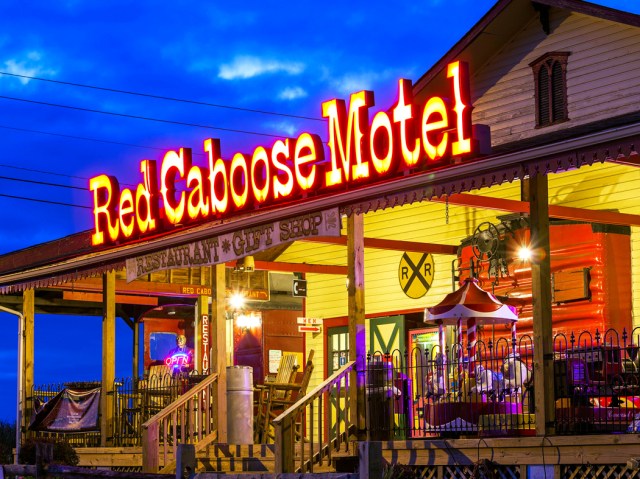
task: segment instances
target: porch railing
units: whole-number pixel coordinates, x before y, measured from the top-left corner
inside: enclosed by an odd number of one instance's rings
[[[275,431],[275,473],[314,471],[314,464],[322,465],[325,460],[330,464],[333,452],[342,450],[343,443],[347,452],[349,447],[348,436],[351,424],[349,390],[351,371],[355,372],[356,361],[348,363],[273,420]]]
[[[112,390],[107,393],[114,395],[112,418],[113,418],[113,429],[112,446],[140,446],[142,439],[142,424],[166,407],[204,378],[208,377],[208,374],[201,374],[196,371],[174,375],[170,373],[158,374],[149,374],[142,378],[119,378],[114,381]]]
[[[533,357],[533,342],[531,336],[523,335],[515,341],[509,338],[476,342],[472,350],[465,345],[456,343],[445,347],[417,348],[406,352],[396,351],[368,355],[366,364],[367,392],[367,426],[370,440],[385,440],[436,437],[481,436],[514,436],[535,434],[535,419]],[[554,390],[547,393],[555,396],[555,434],[575,434],[640,433],[640,327],[631,332],[610,330],[604,332],[556,335],[554,339]]]
[[[217,413],[214,403],[214,399],[217,392],[218,374],[212,374],[190,389],[184,392],[182,396],[152,417],[142,425],[143,472],[154,472],[172,470],[175,466],[176,451],[178,443],[193,444],[199,450],[217,439],[217,431],[216,427]]]

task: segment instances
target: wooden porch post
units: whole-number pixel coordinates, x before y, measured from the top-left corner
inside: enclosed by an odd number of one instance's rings
[[[112,428],[114,399],[113,394],[109,394],[112,390],[115,377],[115,311],[116,307],[115,296],[115,271],[110,271],[103,274],[103,310],[102,333],[102,363],[101,396],[100,411],[101,415],[100,426],[102,447],[109,445],[112,440],[113,434]]]
[[[347,218],[347,227],[348,283],[348,316],[349,350],[355,355],[352,359],[356,361],[356,367],[352,370],[350,378],[350,408],[352,416],[351,424],[356,425],[358,440],[366,440],[366,415],[365,378],[366,356],[365,307],[364,274],[364,223],[362,214],[353,214]]]
[[[24,334],[21,339],[22,343],[24,359],[24,365],[22,391],[21,399],[22,405],[22,413],[21,424],[16,427],[20,427],[21,443],[26,440],[26,430],[28,423],[28,418],[26,416],[27,399],[32,399],[34,380],[34,353],[35,311],[35,290],[31,288],[23,291],[23,302],[22,309],[24,325]]]
[[[140,337],[139,333],[140,329],[140,324],[136,318],[132,317],[131,319],[133,323],[133,344],[132,367],[132,376],[136,381],[139,377],[139,343]]]
[[[211,361],[211,371],[218,374],[218,378],[217,397],[213,400],[217,407],[217,419],[218,443],[227,443],[227,411],[226,388],[226,368],[227,364],[226,341],[226,282],[225,278],[226,270],[224,263],[214,265],[213,283],[214,297],[213,297],[211,325],[211,343],[215,350],[212,354]]]
[[[529,178],[530,223],[532,256],[531,264],[532,280],[534,351],[534,389],[536,424],[536,434],[542,436],[554,433],[555,409],[553,355],[550,250],[548,202],[548,180],[546,175],[538,174]]]

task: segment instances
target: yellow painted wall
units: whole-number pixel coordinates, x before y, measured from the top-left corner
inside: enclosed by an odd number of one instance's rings
[[[448,225],[446,221],[446,204],[434,202],[423,202],[365,214],[365,237],[444,244],[458,246],[463,238],[472,235],[478,225],[484,221],[496,222],[496,212],[449,205]],[[412,299],[406,296],[401,288],[398,277],[398,270],[403,251],[365,249],[365,306],[367,315],[382,316],[398,311],[419,311],[441,300],[444,295],[452,291],[451,263],[455,256],[434,254],[435,272],[432,288],[422,299]],[[326,318],[347,316],[347,299],[346,278],[341,276],[308,274],[308,295],[306,305],[308,316]],[[322,264],[346,265],[347,260],[345,247],[328,246],[300,242],[293,245],[280,257],[278,261],[305,261]],[[486,190],[496,197],[514,199],[520,199],[520,186],[518,182]]]
[[[447,225],[444,203],[423,202],[365,214],[365,235],[369,237],[446,244],[458,246],[463,239],[473,234],[478,225],[484,221],[498,222],[497,217],[506,213],[450,205]],[[610,164],[597,164],[569,172],[549,175],[550,203],[581,208],[600,210],[613,210],[625,213],[640,214],[640,203],[637,198],[640,191],[640,170],[632,167]],[[398,268],[402,251],[367,249],[365,253],[365,306],[367,315],[381,316],[407,310],[419,311],[438,302],[452,289],[451,262],[455,257],[447,255],[434,255],[435,273],[432,289],[421,299],[411,299],[404,294],[398,281]],[[307,316],[328,318],[347,315],[347,299],[346,280],[343,276],[309,274],[308,281]],[[346,265],[346,248],[304,243],[296,243],[278,259],[285,261],[308,261],[313,263]],[[477,191],[473,193],[500,198],[520,200],[520,183],[516,182]],[[637,259],[640,255],[640,239],[637,228],[632,229],[632,258]],[[640,285],[634,287],[634,305],[640,304]],[[634,275],[634,284],[640,281],[638,273],[629,273]]]

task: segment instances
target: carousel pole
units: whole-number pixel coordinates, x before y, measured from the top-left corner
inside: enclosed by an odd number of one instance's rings
[[[457,346],[458,358],[457,356],[458,364],[458,381],[461,387],[463,371],[464,370],[463,363],[463,357],[464,357],[462,345],[463,345],[462,323],[462,319],[460,316],[457,320]]]
[[[441,354],[445,353],[444,352],[445,341],[444,334],[444,328],[442,320],[439,320],[437,324],[438,324],[438,339],[440,351]]]
[[[467,319],[467,345],[469,352],[469,377],[475,377],[475,367],[477,348],[477,344],[476,317],[471,317]]]
[[[446,348],[444,330],[444,325],[442,320],[438,320],[438,336],[440,351],[440,357],[436,356],[435,360],[436,362],[436,386],[442,384],[444,390],[443,393],[446,394],[447,390],[447,382],[445,376],[446,366],[447,360],[445,346]]]

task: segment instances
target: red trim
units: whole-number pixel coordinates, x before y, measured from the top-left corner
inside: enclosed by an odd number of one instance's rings
[[[422,252],[436,254],[441,254],[456,255],[458,246],[430,243],[426,243],[398,240],[393,240],[377,238],[369,238],[365,237],[363,241],[365,248],[370,248],[388,250]],[[306,238],[301,241],[331,244],[343,246],[347,245],[347,236],[341,236],[339,237],[320,237]]]

